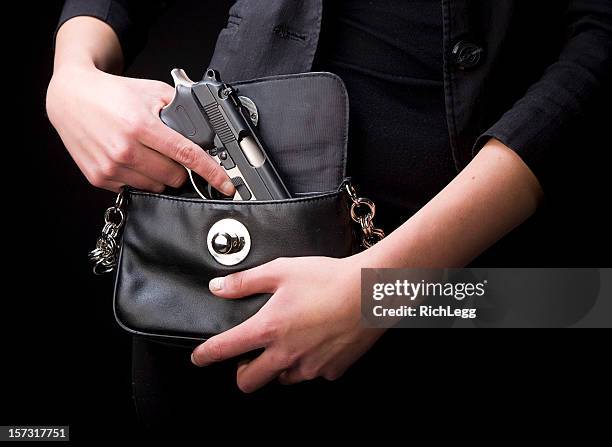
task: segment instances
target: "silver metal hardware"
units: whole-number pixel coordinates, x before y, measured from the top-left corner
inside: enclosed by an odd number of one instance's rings
[[[384,238],[385,234],[383,230],[374,226],[374,220],[376,209],[374,202],[369,199],[357,196],[355,188],[347,181],[345,188],[351,201],[351,205],[350,214],[353,221],[359,224],[362,232],[362,238],[361,243],[364,248],[369,248]]]
[[[213,236],[211,245],[214,251],[219,254],[229,254],[239,252],[244,246],[244,238],[236,234],[230,233],[218,233]]]
[[[253,125],[257,127],[258,126],[259,114],[258,109],[256,105],[253,100],[245,96],[239,96],[239,99],[242,105],[246,108],[249,113],[249,117]]]
[[[240,222],[234,219],[222,219],[214,224],[208,231],[207,240],[207,244],[208,250],[217,262],[223,265],[230,266],[235,265],[241,262],[246,258],[250,251],[251,245],[251,238],[248,229]]]
[[[233,88],[228,86],[225,86],[221,91],[221,97],[225,99],[225,98],[229,98],[234,92]]]
[[[113,272],[117,264],[119,250],[118,237],[125,221],[125,215],[122,209],[124,202],[124,194],[123,190],[116,196],[115,204],[107,209],[104,216],[105,223],[101,235],[97,240],[95,249],[89,252],[89,259],[94,263],[93,272],[97,275]]]
[[[175,86],[181,85],[186,87],[190,87],[194,85],[196,83],[190,79],[183,69],[176,69],[176,68],[171,71],[171,75],[173,79]]]
[[[262,150],[253,137],[247,136],[242,139],[239,144],[244,154],[248,161],[252,166],[256,168],[260,167],[264,164],[266,160],[264,154]]]

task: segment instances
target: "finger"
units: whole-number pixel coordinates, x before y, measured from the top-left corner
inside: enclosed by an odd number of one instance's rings
[[[117,173],[113,180],[122,185],[120,186],[127,185],[141,190],[159,193],[163,192],[165,188],[164,184],[148,177],[140,173],[128,168],[118,168]]]
[[[113,181],[107,181],[102,184],[98,185],[93,185],[95,186],[115,193],[119,193],[125,185],[119,182]]]
[[[122,181],[107,179],[103,179],[99,176],[97,176],[92,180],[88,179],[93,186],[117,193],[121,191],[124,186],[128,185],[140,189],[148,191],[159,192],[163,190],[164,186],[145,178],[143,181],[134,180],[133,177],[134,177],[133,172],[122,176],[127,181]]]
[[[171,103],[174,98],[175,92],[175,88],[168,84],[164,82],[150,80],[146,80],[152,84],[149,91],[153,97],[152,107],[151,111],[155,117],[158,117],[162,108]]]
[[[141,141],[145,145],[154,149],[182,165],[194,171],[211,184],[216,189],[226,195],[231,196],[235,193],[235,189],[224,169],[205,151],[197,145],[177,132],[168,127],[159,119],[156,118],[151,120],[142,132]]]
[[[162,105],[153,111],[158,115],[162,107],[172,102],[175,94],[175,88],[168,84],[164,83],[161,83],[159,92],[160,98],[162,102]]]
[[[302,382],[306,380],[301,373],[298,368],[292,368],[292,369],[284,371],[278,376],[278,381],[283,385],[291,385],[296,384]]]
[[[84,175],[89,183],[96,187],[117,193],[123,188],[124,184],[113,180],[104,175],[98,168],[99,164],[96,158],[88,151],[83,148],[92,143],[87,141],[83,142],[77,142],[58,129],[58,132],[68,151],[77,165],[79,169]]]
[[[276,378],[285,370],[286,366],[284,363],[278,361],[275,355],[269,351],[265,351],[259,357],[245,364],[240,365],[237,371],[237,383],[240,390],[246,393],[251,393],[262,387]]]
[[[224,277],[213,278],[209,283],[209,289],[216,295],[223,298],[239,298],[249,296],[258,293],[274,293],[277,289],[284,270],[280,262],[273,261],[250,269],[239,272],[233,273]]]
[[[245,359],[243,359],[238,362],[238,369],[239,369],[247,365],[252,360]]]
[[[114,167],[111,175],[107,172],[101,171],[95,164],[83,170],[88,180],[93,186],[115,192],[121,191],[124,186],[128,185],[143,190],[155,192],[162,192],[166,186],[130,169],[121,167]]]
[[[344,370],[338,370],[340,371],[333,370],[326,372],[320,372],[316,369],[308,368],[303,365],[296,366],[284,371],[279,375],[278,380],[282,385],[291,385],[307,381],[313,380],[319,377],[323,377],[327,380],[332,381],[338,379],[343,374]]]
[[[162,184],[177,188],[183,184],[187,177],[187,171],[179,164],[165,156],[154,150],[141,144],[138,144],[130,151],[129,160],[124,160],[122,165],[147,177]]]
[[[260,319],[257,314],[237,326],[211,338],[202,344],[195,348],[191,355],[191,361],[197,366],[203,367],[218,362],[249,352],[267,345],[269,341],[264,327],[262,327]]]

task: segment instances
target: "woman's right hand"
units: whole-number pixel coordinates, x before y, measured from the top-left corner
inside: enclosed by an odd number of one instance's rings
[[[92,185],[117,192],[124,185],[160,193],[166,186],[179,187],[186,179],[186,167],[191,169],[208,181],[214,187],[227,195],[232,195],[235,190],[224,169],[197,145],[163,124],[159,117],[160,109],[172,100],[174,89],[169,85],[158,81],[128,78],[112,75],[98,69],[92,65],[66,65],[56,68],[48,89],[46,103],[49,118],[72,157]]]

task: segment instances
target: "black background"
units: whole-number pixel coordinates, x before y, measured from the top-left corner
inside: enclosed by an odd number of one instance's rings
[[[2,363],[3,388],[0,403],[1,424],[70,424],[73,439],[116,437],[116,433],[133,434],[135,422],[130,389],[130,338],[115,325],[111,308],[112,278],[92,276],[86,256],[101,229],[102,213],[112,200],[112,194],[92,188],[78,171],[44,114],[44,96],[52,70],[52,37],[62,1],[52,1],[38,7],[27,30],[29,73],[34,73],[34,81],[28,85],[28,123],[35,122],[18,139],[10,140],[11,170],[18,178],[14,181],[17,203],[4,214],[11,230],[5,234],[5,250],[15,269],[5,270],[5,283],[3,323]],[[551,332],[538,339],[530,335],[519,337],[487,336],[489,343],[485,346],[473,334],[434,338],[431,332],[419,333],[406,356],[406,380],[386,384],[397,389],[409,387],[413,405],[425,414],[442,411],[458,411],[458,406],[479,391],[483,392],[479,402],[488,405],[493,401],[521,404],[524,416],[538,411],[520,399],[529,384],[537,388],[536,401],[563,404],[570,398],[585,399],[599,394],[595,378],[606,378],[605,355],[592,355],[593,339],[583,345]],[[609,241],[609,154],[611,145],[606,137],[587,135],[585,145],[593,145],[607,157],[593,159],[593,155],[577,156],[573,168],[567,171],[566,199],[556,202],[555,219],[549,220],[548,237],[568,250],[556,263],[568,266],[610,266],[607,248]],[[231,1],[212,2],[206,15],[193,15],[189,6],[197,0],[185,0],[172,7],[153,29],[146,50],[128,71],[131,76],[152,78],[170,82],[169,69],[178,65],[197,78],[203,71]],[[573,378],[581,391],[571,391],[569,382],[559,389],[551,377],[561,377],[571,366],[578,366],[589,375],[588,379]],[[345,408],[361,413],[367,403],[356,396]],[[447,387],[472,388],[472,394],[447,394]],[[485,359],[484,369],[477,368],[478,361]],[[602,108],[601,124],[609,113]],[[203,412],[228,409],[209,409],[203,402]]]
[[[36,11],[29,25],[27,42],[33,47],[27,52],[29,73],[34,75],[34,84],[28,88],[29,118],[36,126],[27,130],[27,154],[20,153],[17,166],[27,166],[17,183],[26,193],[22,197],[29,202],[25,209],[22,202],[11,226],[27,230],[27,237],[20,240],[14,252],[19,258],[17,273],[29,272],[12,295],[17,308],[14,312],[3,315],[7,320],[3,326],[10,340],[3,349],[12,360],[2,365],[8,386],[0,402],[2,424],[71,424],[71,436],[78,439],[98,431],[101,437],[113,437],[113,432],[132,432],[136,422],[131,399],[130,359],[132,339],[116,326],[112,312],[112,276],[93,276],[87,256],[101,229],[103,214],[115,195],[91,187],[80,173],[47,119],[45,109],[45,93],[52,71],[53,36],[63,1],[45,1],[35,6]],[[194,14],[190,5],[198,2],[187,0],[171,7],[152,31],[147,48],[130,67],[129,76],[162,80],[171,84],[170,68],[182,67],[195,78],[202,75],[231,2],[226,0],[211,2],[206,14]]]

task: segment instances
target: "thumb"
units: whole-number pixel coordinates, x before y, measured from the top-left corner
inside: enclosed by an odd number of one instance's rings
[[[240,298],[259,293],[275,293],[283,275],[283,268],[280,264],[279,260],[275,260],[248,270],[231,274],[224,277],[213,278],[209,283],[209,287],[212,293],[223,298]]]
[[[170,104],[172,101],[174,97],[175,93],[175,88],[167,84],[163,83],[162,82],[163,86],[160,89],[160,95],[162,102],[163,100],[164,105]],[[159,115],[159,110],[157,112]]]
[[[143,80],[146,82],[150,83],[147,91],[151,94],[153,99],[152,110],[154,116],[158,117],[161,109],[167,105],[172,102],[175,94],[175,88],[168,84],[164,82],[152,80]]]

